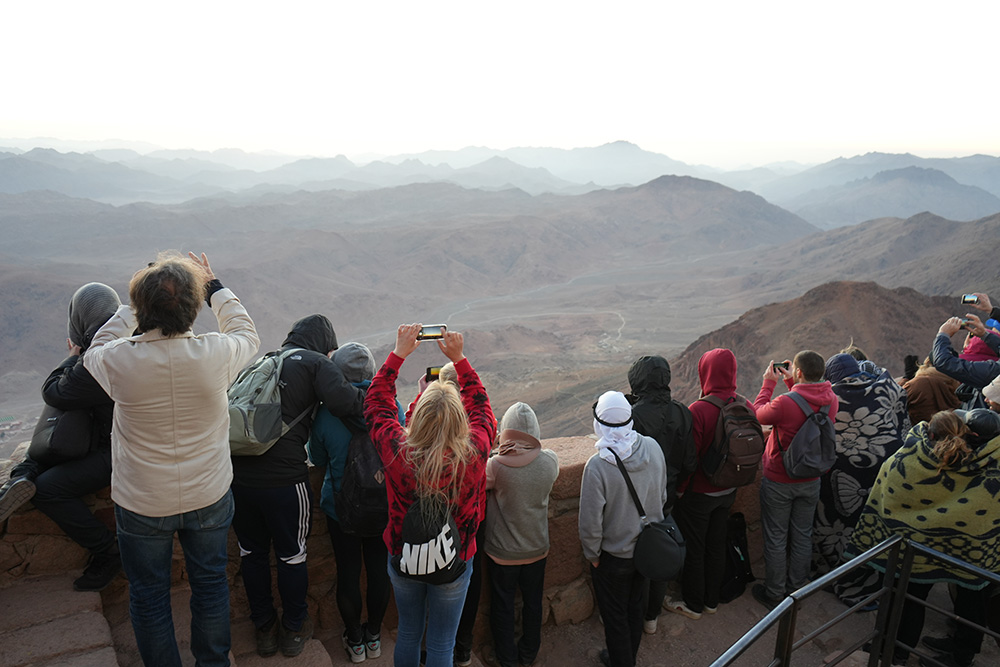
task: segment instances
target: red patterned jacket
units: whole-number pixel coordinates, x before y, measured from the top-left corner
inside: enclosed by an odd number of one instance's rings
[[[383,536],[390,555],[399,555],[402,551],[400,533],[405,512],[415,500],[415,479],[414,468],[405,458],[406,431],[398,422],[395,385],[403,359],[392,351],[374,378],[367,392],[365,404],[365,416],[371,436],[384,466],[389,507],[389,522]],[[475,537],[482,515],[481,505],[485,487],[485,468],[491,446],[496,434],[496,424],[485,389],[479,377],[466,358],[455,365],[459,380],[464,408],[470,425],[470,441],[476,452],[467,465],[457,507],[450,508],[462,542],[461,559],[468,560],[476,551]],[[451,482],[450,475],[445,475],[444,484]]]

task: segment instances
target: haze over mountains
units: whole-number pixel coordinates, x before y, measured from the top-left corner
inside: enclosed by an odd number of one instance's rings
[[[954,298],[941,301],[927,297],[979,290],[999,294],[1000,200],[996,196],[1000,160],[985,156],[939,161],[869,154],[813,168],[775,165],[768,187],[798,206],[781,207],[761,195],[724,186],[727,175],[675,162],[620,142],[590,149],[471,149],[406,156],[358,165],[343,157],[324,159],[227,152],[138,152],[106,147],[88,154],[39,149],[0,153],[0,283],[0,415],[37,409],[41,380],[64,356],[66,304],[77,286],[94,280],[108,283],[124,296],[129,276],[163,249],[206,251],[220,278],[242,298],[259,327],[263,352],[278,347],[293,320],[316,311],[331,316],[341,341],[358,340],[370,345],[381,362],[401,321],[443,322],[468,334],[469,357],[482,372],[499,411],[517,399],[537,404],[545,438],[587,432],[593,396],[606,388],[622,388],[628,364],[641,353],[677,357],[677,392],[694,392],[692,369],[704,345],[734,347],[741,364],[741,390],[751,394],[770,353],[788,357],[804,345],[830,355],[852,338],[897,373],[905,353],[923,354],[943,316],[962,313]],[[433,346],[423,346],[403,370],[408,384],[441,356]],[[730,172],[732,178],[764,181],[764,171]],[[875,218],[836,223],[872,211]],[[215,328],[203,312],[198,329]],[[400,387],[401,398],[409,400],[412,387]]]

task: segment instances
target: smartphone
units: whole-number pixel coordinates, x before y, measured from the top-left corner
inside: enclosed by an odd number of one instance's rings
[[[438,380],[441,368],[441,366],[426,367],[425,380],[429,383]]]
[[[961,304],[979,304],[979,297],[973,294],[963,294]]]
[[[417,340],[439,339],[443,338],[444,333],[447,329],[446,324],[437,324],[435,325],[430,325],[422,326],[420,332],[418,333]]]
[[[772,364],[774,372],[778,372],[780,367],[786,370],[790,369],[790,362],[786,361],[784,362],[776,362]]]

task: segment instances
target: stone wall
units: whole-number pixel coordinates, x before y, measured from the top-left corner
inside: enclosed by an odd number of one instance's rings
[[[585,463],[594,452],[593,437],[547,439],[542,445],[557,452],[560,462],[560,472],[551,494],[549,516],[551,548],[547,563],[543,619],[554,624],[576,623],[590,617],[595,608],[591,585],[577,532],[580,481]],[[62,534],[55,524],[29,504],[14,513],[5,524],[0,524],[0,588],[10,585],[22,576],[82,570],[86,563],[88,553]],[[336,565],[328,535],[326,522],[318,503],[323,471],[315,468],[310,476],[315,500],[312,532],[308,541],[310,587],[309,604],[320,637],[338,635],[342,629],[334,593]],[[229,548],[230,560],[229,573],[232,595],[232,618],[237,622],[248,618],[249,611],[239,571],[239,551],[235,536],[231,531]],[[757,500],[757,485],[741,488],[733,510],[744,512],[750,525],[751,554],[759,556],[759,504]],[[98,517],[113,527],[114,516],[108,488],[87,499]],[[479,619],[476,625],[477,646],[488,632],[487,612],[490,594],[484,580]],[[105,604],[119,605],[127,599],[127,584],[122,576],[104,594]],[[182,551],[175,540],[173,579],[175,587],[186,587],[186,580]],[[391,605],[385,620],[386,630],[396,626],[396,609]],[[0,479],[5,479],[11,462],[0,462]],[[14,451],[13,462],[22,459],[26,444]]]

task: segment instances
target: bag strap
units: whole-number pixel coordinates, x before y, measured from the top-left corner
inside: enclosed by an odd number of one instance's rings
[[[293,421],[289,423],[286,432],[291,430],[296,425],[312,410],[315,416],[315,413],[318,409],[318,402],[317,404],[306,407]],[[306,349],[297,347],[282,351],[280,350],[268,353],[273,356],[277,356],[279,361],[283,362],[287,357],[296,352],[306,351],[304,350]]]
[[[806,399],[797,392],[790,390],[785,394],[791,398],[805,415],[807,420],[814,414],[820,413],[827,417],[829,416],[829,404],[823,406],[818,410],[813,410]],[[778,435],[777,427],[775,425],[774,429],[775,439],[779,449],[783,454],[785,450],[781,446],[780,439]]]
[[[633,501],[640,515],[640,521],[643,528],[650,525],[644,509],[628,473],[620,457],[613,450],[609,449],[615,458],[617,465],[623,476]]]

